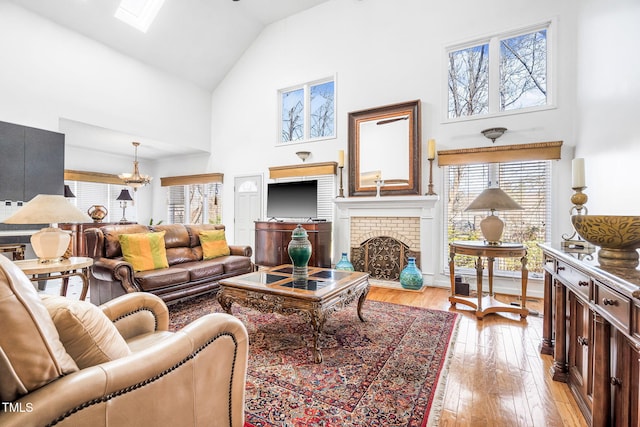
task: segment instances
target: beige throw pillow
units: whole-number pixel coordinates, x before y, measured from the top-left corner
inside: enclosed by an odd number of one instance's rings
[[[42,295],[41,298],[53,321],[65,348],[81,369],[93,366],[129,355],[131,352],[124,339],[119,333],[115,326],[98,307],[89,302],[72,300],[65,297],[46,295]]]
[[[46,309],[40,300],[34,286],[22,271],[6,257],[0,256],[0,402],[10,402],[64,375],[78,370],[77,366],[60,341],[57,331]]]

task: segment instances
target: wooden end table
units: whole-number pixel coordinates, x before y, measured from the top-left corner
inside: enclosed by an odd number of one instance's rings
[[[304,279],[293,279],[291,265],[281,265],[272,268],[221,280],[217,298],[220,304],[227,313],[231,314],[231,307],[233,303],[268,313],[277,313],[285,315],[300,314],[311,324],[313,335],[313,354],[315,363],[321,363],[323,359],[318,341],[327,318],[329,314],[357,300],[357,315],[364,322],[361,310],[369,290],[368,273],[336,270],[309,266],[308,276]]]
[[[14,262],[30,279],[32,282],[36,282],[46,280],[62,279],[62,285],[60,291],[60,296],[66,296],[69,278],[73,276],[77,276],[81,278],[83,283],[80,300],[85,300],[88,291],[89,281],[89,269],[93,263],[93,259],[89,257],[71,257],[58,262],[46,263],[40,263],[38,259],[19,260]]]
[[[487,314],[499,312],[508,312],[520,314],[521,318],[526,318],[528,311],[526,307],[526,301],[528,274],[527,265],[527,246],[517,243],[503,243],[499,245],[491,245],[481,241],[458,241],[450,243],[450,253],[449,264],[451,288],[450,304],[454,306],[459,303],[475,308],[476,317],[480,320]],[[493,265],[495,258],[508,258],[515,257],[520,258],[521,264],[521,307],[514,306],[500,302],[494,298],[493,285]],[[455,258],[456,254],[476,256],[477,297],[466,297],[455,294]],[[489,289],[488,296],[483,294],[483,272],[484,266],[483,257],[487,259]]]

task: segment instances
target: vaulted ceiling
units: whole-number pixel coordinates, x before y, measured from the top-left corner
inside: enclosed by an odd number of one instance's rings
[[[166,0],[149,29],[144,33],[115,18],[114,14],[121,0],[7,0],[60,25],[105,45],[123,54],[192,83],[208,91],[214,89],[265,27],[270,24],[328,1],[322,0]],[[113,129],[106,129],[72,120],[61,119],[59,130],[67,135],[67,144],[93,150],[101,146],[101,151],[123,155],[132,155],[131,141],[135,138],[143,144],[140,154],[140,158],[157,159],[173,155],[198,153],[184,146],[173,146],[135,136],[128,135]]]
[[[320,4],[328,0],[166,0],[147,32],[143,33],[115,18],[114,14],[121,0],[8,0],[13,3],[147,64],[188,80],[205,89],[213,90],[266,25]]]

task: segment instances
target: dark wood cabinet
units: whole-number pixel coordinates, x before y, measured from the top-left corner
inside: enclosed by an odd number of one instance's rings
[[[135,224],[135,222],[93,222],[91,223],[61,223],[58,225],[60,229],[71,231],[71,243],[72,255],[78,257],[87,257],[86,243],[84,235],[84,231],[88,229],[97,228],[109,225],[122,224]]]
[[[568,341],[576,345],[568,345],[568,382],[573,392],[578,398],[578,403],[584,413],[592,413],[592,392],[593,368],[592,364],[593,358],[593,344],[592,327],[593,312],[589,308],[588,303],[574,292],[568,292],[568,314],[567,319],[568,323],[569,336]]]
[[[309,263],[310,266],[329,268],[331,267],[331,244],[332,222],[309,222],[305,223],[291,222],[263,221],[255,221],[255,264],[263,266],[273,266],[291,263],[287,250],[291,237],[292,232],[300,223],[307,232],[309,240],[312,246],[312,254]]]
[[[63,194],[64,182],[64,134],[4,122],[0,122],[0,180],[3,184],[0,188],[0,200],[28,201],[38,194]]]
[[[589,426],[639,426],[640,419],[640,269],[606,269],[598,266],[595,260],[596,256],[578,252],[571,253],[549,245],[541,245],[545,259],[545,298],[543,335],[541,353],[553,354],[552,376],[554,380],[567,382]]]

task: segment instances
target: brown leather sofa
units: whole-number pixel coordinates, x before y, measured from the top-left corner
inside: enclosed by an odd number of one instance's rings
[[[4,427],[64,426],[120,427],[133,426],[209,426],[242,427],[244,423],[244,407],[248,346],[247,330],[239,320],[228,314],[208,314],[194,321],[178,332],[168,332],[168,309],[160,298],[148,293],[139,292],[122,296],[98,307],[89,302],[73,300],[58,296],[39,295],[25,274],[11,261],[0,255],[0,316],[2,327],[0,337],[0,425]]]
[[[89,280],[91,302],[98,305],[124,294],[143,291],[157,295],[167,303],[216,290],[219,280],[253,271],[254,266],[251,260],[252,248],[248,246],[240,246],[228,245],[232,254],[212,259],[203,260],[203,253],[199,238],[200,231],[209,230],[224,229],[224,225],[187,225],[179,224],[148,226],[138,224],[112,225],[85,230],[86,243],[88,255],[95,260]],[[123,260],[118,234],[147,233],[153,231],[165,231],[165,244],[169,268],[135,272],[131,265]]]

